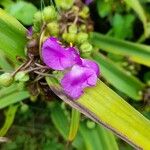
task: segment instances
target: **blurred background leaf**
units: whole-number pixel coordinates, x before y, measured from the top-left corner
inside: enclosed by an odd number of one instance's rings
[[[19,2],[12,4],[9,8],[5,9],[13,16],[25,25],[31,25],[33,22],[33,17],[35,13],[36,11],[37,13],[37,8],[31,3],[26,2],[22,1],[17,1]]]
[[[24,54],[24,49],[26,42],[26,37],[25,39],[26,34],[26,30],[20,22],[18,21],[13,17],[7,14],[4,10],[0,9],[0,51],[2,51],[5,55],[7,57],[13,62],[16,62],[16,57],[18,56],[22,57],[26,54]]]
[[[120,55],[126,56],[130,58],[132,60],[138,63],[144,64],[145,65],[150,66],[150,50],[149,46],[140,44],[138,44],[126,41],[118,39],[117,39],[107,36],[97,33],[91,33],[90,40],[91,42],[95,47],[99,48],[104,51],[109,52]]]
[[[117,89],[126,94],[130,97],[135,100],[142,100],[142,92],[144,85],[144,84],[135,77],[130,74],[117,65],[115,63],[104,56],[102,54],[98,53],[95,52],[93,55],[93,59],[99,63],[101,70],[102,74],[101,75],[110,83]]]

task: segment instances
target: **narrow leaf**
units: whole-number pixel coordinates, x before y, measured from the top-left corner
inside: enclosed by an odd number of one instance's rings
[[[101,150],[119,150],[117,144],[113,135],[110,131],[108,131],[101,126],[96,125],[94,128],[90,129],[85,125],[87,124],[81,123],[80,130],[79,130],[81,134],[86,145],[86,149],[89,150],[98,150],[96,149]]]
[[[146,15],[143,8],[140,3],[139,0],[124,0],[126,4],[132,8],[138,15],[143,24],[145,35],[145,36],[149,36],[147,34],[147,20]]]
[[[6,113],[6,117],[5,122],[3,126],[0,130],[0,137],[6,136],[5,135],[11,126],[14,120],[15,115],[18,107],[18,105],[16,105],[12,106],[14,105],[10,106],[9,107]]]
[[[142,98],[142,94],[140,94],[143,89],[144,85],[143,83],[133,76],[128,74],[127,73],[127,72],[120,67],[118,66],[112,61],[102,55],[98,53],[94,53],[93,55],[93,59],[99,63],[100,65],[101,70],[102,74],[103,77],[116,88],[127,95],[135,100],[141,100]]]
[[[110,37],[97,33],[91,33],[90,36],[90,40],[92,44],[98,48],[102,49],[102,50],[116,54],[123,55],[123,56],[127,56],[132,60],[138,63],[144,64],[145,65],[150,66],[150,47],[142,44],[138,44],[122,40],[117,39]]]
[[[3,71],[8,72],[13,70],[13,68],[6,59],[4,55],[1,53],[0,54],[0,68],[4,69],[3,70]]]
[[[75,109],[72,108],[72,114],[71,118],[70,129],[68,139],[68,141],[73,141],[77,134],[79,126],[80,120],[80,112]]]
[[[103,150],[103,146],[100,140],[100,137],[96,129],[97,128],[92,129],[88,129],[85,124],[81,123],[80,126],[80,132],[82,136],[86,146],[86,150]]]
[[[102,126],[98,126],[100,127],[97,127],[98,132],[100,136],[100,138],[103,148],[103,150],[119,150],[117,143],[113,134],[109,131],[103,127]]]
[[[26,29],[13,17],[8,15],[4,10],[0,9],[0,51],[2,51],[11,61],[16,62],[17,62],[16,59],[17,56],[21,56],[24,57],[24,49],[26,41],[25,34],[26,36]]]
[[[54,103],[54,104],[51,108],[51,117],[52,121],[59,132],[63,137],[66,140],[68,140],[69,126],[68,128],[69,121],[63,110],[58,103]],[[72,144],[73,146],[74,147],[80,150],[86,149],[83,147],[85,147],[83,142],[83,138],[82,140],[80,133],[79,135],[79,131],[75,139]]]
[[[26,91],[18,91],[20,92],[15,92],[7,96],[0,98],[0,109],[2,109],[10,105],[21,101],[27,98],[29,98],[29,93]]]
[[[19,89],[22,89],[24,85],[22,84],[17,84],[16,83],[12,84],[12,85],[8,87],[4,87],[0,89],[0,101],[2,97],[7,96],[13,93],[13,92],[17,92],[21,90]]]
[[[51,117],[53,122],[55,126],[64,138],[67,139],[67,134],[68,136],[69,129],[68,125],[69,123],[66,116],[65,115],[63,111],[59,105],[57,104],[55,104],[51,109]]]
[[[46,80],[52,90],[58,96],[64,101],[74,108],[78,110],[82,113],[96,122],[101,124],[111,130],[127,142],[136,148],[147,150],[149,150],[150,148],[150,143],[149,145],[150,137],[150,123],[145,117],[132,107],[118,95],[114,92],[101,81],[98,80],[97,84],[95,87],[86,89],[84,95],[79,98],[78,100],[74,101],[66,97],[63,91],[63,90],[55,79],[49,78],[47,76]]]

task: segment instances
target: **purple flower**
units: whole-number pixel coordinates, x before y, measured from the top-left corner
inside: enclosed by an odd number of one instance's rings
[[[63,79],[61,80],[61,84],[66,94],[73,99],[78,99],[83,93],[84,88],[86,87],[90,87],[96,85],[97,78],[99,74],[99,69],[98,65],[94,62],[90,60],[82,59],[82,65],[74,65],[70,71],[64,75]]]
[[[81,60],[78,52],[75,48],[71,47],[67,48],[64,48],[56,38],[52,37],[51,37],[47,39],[44,43],[42,47],[42,57],[45,64],[51,68],[57,70],[63,70],[72,66],[77,63],[81,64]]]
[[[53,37],[49,37],[43,44],[42,49],[42,58],[45,64],[51,68],[55,70],[64,70],[67,72],[61,80],[61,85],[64,91],[69,97],[73,99],[77,99],[83,94],[84,90],[84,88],[89,87],[96,85],[97,78],[99,75],[100,74],[99,67],[95,62],[91,60],[85,59],[80,58],[80,56],[78,52],[78,50],[73,47],[69,47],[67,48],[63,47],[57,39]]]
[[[88,5],[94,0],[85,0],[85,4]]]

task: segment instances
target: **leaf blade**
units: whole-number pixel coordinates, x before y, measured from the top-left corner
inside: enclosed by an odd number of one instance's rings
[[[94,54],[93,52],[92,58],[99,63],[101,69],[102,75],[103,77],[117,89],[124,93],[135,100],[142,100],[142,94],[140,94],[143,89],[144,85],[143,83],[133,76],[128,74],[120,67],[116,65],[115,64],[115,63],[102,55],[102,54],[95,52]]]
[[[97,33],[94,33],[94,32],[90,34],[90,40],[92,44],[98,48],[100,48],[105,51],[120,55],[127,56],[132,60],[138,63],[145,64],[143,65],[150,66],[150,47],[146,45],[140,44],[138,44],[122,40],[117,39],[110,37]]]
[[[72,109],[72,113],[70,127],[68,138],[69,141],[73,141],[75,138],[77,134],[80,122],[80,112],[76,111],[78,110]]]
[[[16,59],[17,55],[18,56],[24,57],[25,56],[24,52],[24,48],[26,43],[26,29],[13,17],[8,15],[4,10],[0,9],[0,51],[1,51],[13,62],[17,62]]]
[[[14,120],[15,115],[18,107],[18,105],[14,106],[13,105],[9,107],[6,113],[6,117],[5,122],[3,126],[0,130],[0,137],[6,136],[5,135],[11,126]]]
[[[19,91],[15,92],[7,96],[2,97],[1,99],[0,97],[0,109],[2,109],[10,105],[21,101],[27,98],[29,98],[29,94],[28,91]]]
[[[67,98],[63,92],[62,88],[58,84],[55,80],[57,79],[53,80],[47,77],[46,79],[48,84],[54,93],[67,103],[72,107],[78,110],[82,113],[96,122],[103,125],[104,126],[111,130],[120,137],[127,142],[133,146],[140,149],[149,150],[150,148],[149,142],[150,140],[150,122],[143,116],[126,102],[119,96],[109,88],[102,82],[98,81],[96,86],[95,87],[86,89],[84,95],[76,101]]]

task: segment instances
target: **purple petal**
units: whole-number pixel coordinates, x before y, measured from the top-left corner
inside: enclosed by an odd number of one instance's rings
[[[91,60],[85,59],[81,59],[82,61],[82,66],[87,67],[93,69],[96,73],[97,77],[98,75],[99,77],[100,71],[99,67],[97,63]]]
[[[88,5],[94,0],[85,0],[85,4]]]
[[[29,27],[27,31],[27,36],[30,37],[32,36],[33,32],[33,31],[32,27]]]
[[[97,76],[94,70],[90,68],[77,65],[74,65],[71,70],[70,72],[66,73],[61,81],[61,85],[63,88],[66,94],[73,99],[78,99],[83,93],[83,89],[86,87],[88,87],[96,85],[97,77]]]
[[[45,64],[49,67],[56,70],[63,70],[77,63],[80,63],[81,61],[80,57],[76,49],[72,47],[66,48],[62,47],[62,46],[56,38],[52,37],[48,38],[43,44],[42,49],[42,57]]]

